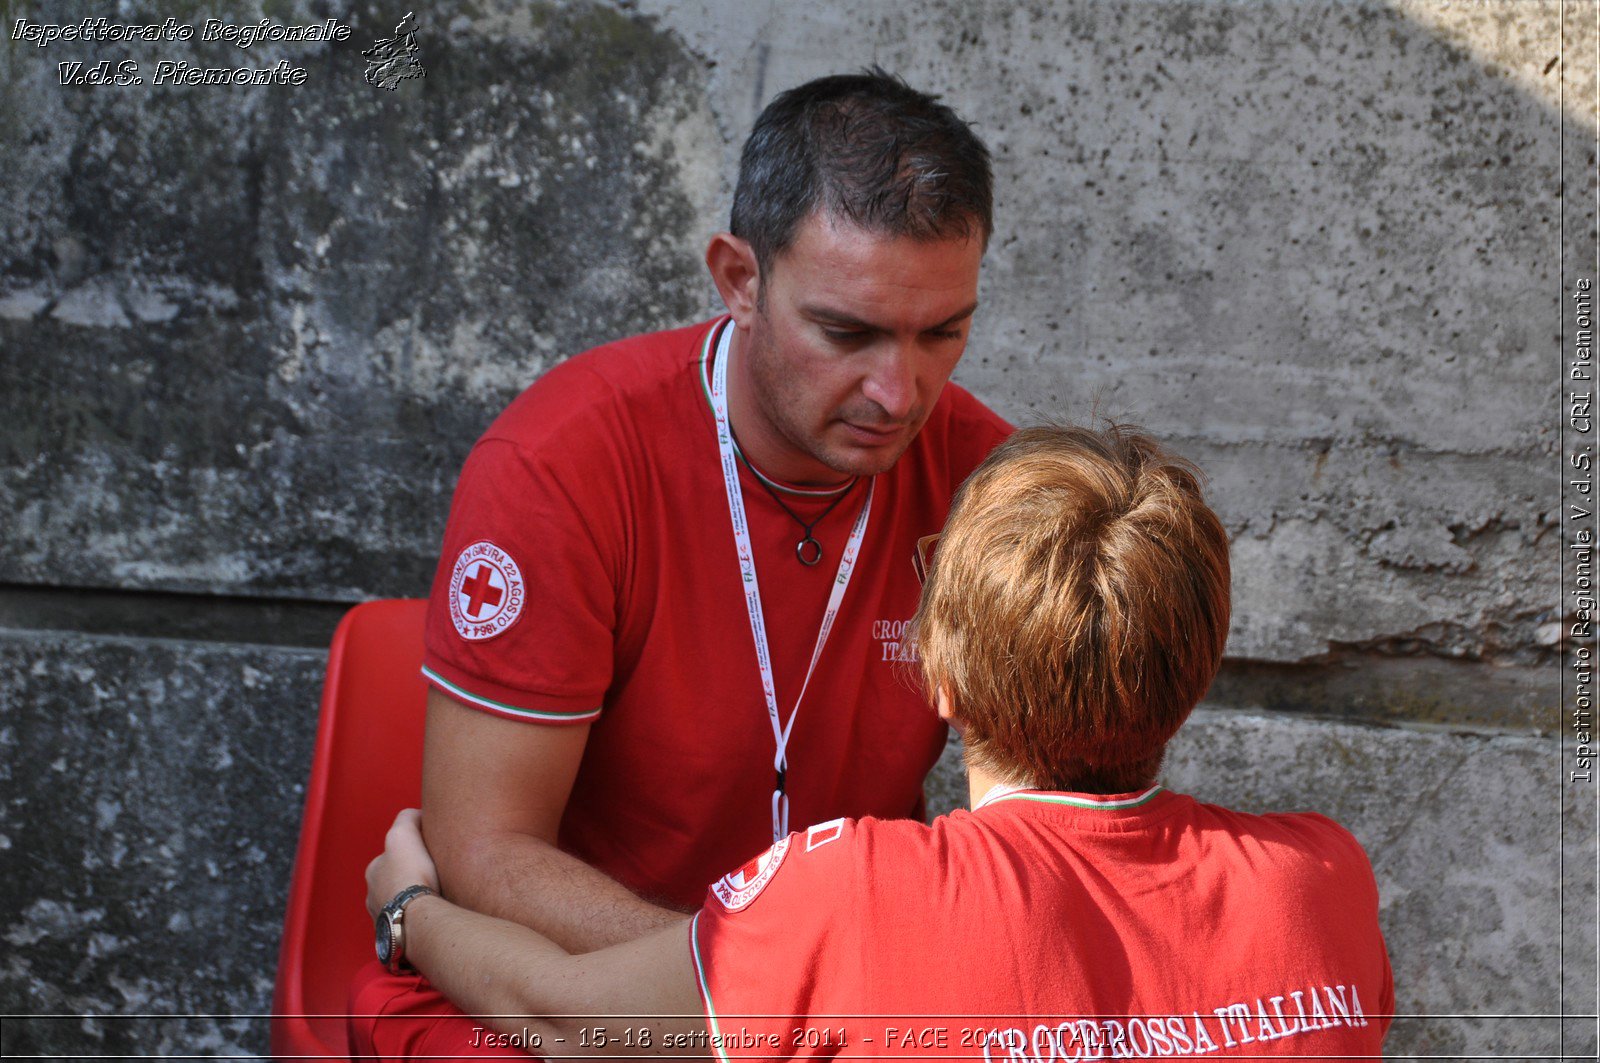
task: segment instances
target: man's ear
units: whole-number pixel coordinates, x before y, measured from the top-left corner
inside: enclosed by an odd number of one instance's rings
[[[748,242],[727,232],[720,232],[712,237],[706,252],[706,264],[726,306],[739,328],[749,328],[756,313],[761,280],[759,266],[754,252]]]

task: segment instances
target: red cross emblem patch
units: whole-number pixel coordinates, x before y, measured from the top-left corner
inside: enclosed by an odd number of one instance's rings
[[[520,615],[525,603],[525,587],[520,569],[510,555],[489,541],[479,541],[465,548],[455,562],[450,589],[450,610],[453,623],[459,635],[467,641],[482,641],[503,633]]]
[[[712,893],[729,912],[739,911],[752,903],[776,874],[790,845],[791,837],[786,837],[735,871],[722,877],[712,887]]]

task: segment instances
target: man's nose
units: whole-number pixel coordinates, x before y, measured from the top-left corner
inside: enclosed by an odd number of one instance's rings
[[[885,410],[890,421],[903,422],[916,406],[915,352],[907,344],[893,343],[885,346],[875,359],[863,387],[864,395]]]

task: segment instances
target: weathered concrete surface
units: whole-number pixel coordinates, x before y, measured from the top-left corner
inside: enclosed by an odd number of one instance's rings
[[[326,45],[78,44],[0,46],[0,240],[0,502],[9,519],[0,547],[0,581],[280,594],[325,599],[425,593],[455,476],[467,448],[506,402],[554,359],[610,338],[695,318],[704,304],[697,231],[720,148],[700,94],[700,62],[641,20],[594,6],[533,5],[483,31],[445,6],[428,9],[421,54],[427,74],[392,93],[365,84],[361,52],[401,14],[378,5],[269,4],[278,23],[315,23],[329,6],[355,29],[350,41]],[[269,66],[282,57],[309,70],[303,87],[133,86],[121,89],[59,86],[57,61],[133,58],[147,74],[158,59]],[[126,4],[118,19],[159,22],[171,5]]]
[[[1215,802],[1252,811],[1316,809],[1347,825],[1369,851],[1380,887],[1382,923],[1395,971],[1398,1014],[1405,1016],[1550,1014],[1561,996],[1563,936],[1561,918],[1563,891],[1593,899],[1594,825],[1592,784],[1585,805],[1579,792],[1565,787],[1559,748],[1554,740],[1356,727],[1274,717],[1205,713],[1175,741],[1166,776],[1172,786]],[[1399,1019],[1386,1045],[1387,1053],[1444,1056],[1554,1054],[1559,1029],[1552,1021]],[[1570,865],[1563,884],[1560,842],[1564,823],[1568,832],[1588,838],[1586,865]],[[1568,943],[1596,940],[1592,909],[1586,924],[1568,923]],[[1568,1044],[1573,1053],[1594,1052],[1593,1034],[1586,1048]]]
[[[116,1015],[259,1015],[269,1011],[284,904],[308,772],[325,652],[246,646],[0,634],[0,943],[0,1013],[90,1015],[104,1018],[6,1020],[6,1053],[65,1055],[265,1053],[266,1023],[248,1019],[120,1019]]]
[[[430,8],[422,37],[428,76],[389,95],[361,81],[358,47],[389,28],[373,6],[333,5],[358,31],[342,46],[258,46],[253,63],[285,56],[310,67],[308,86],[281,90],[65,91],[53,63],[117,49],[7,47],[0,93],[3,198],[22,206],[0,222],[0,370],[7,378],[0,500],[18,516],[0,551],[0,579],[348,597],[422,589],[460,454],[500,404],[552,360],[606,337],[690,318],[708,305],[699,242],[722,222],[736,148],[762,102],[805,77],[877,61],[945,94],[988,138],[997,156],[999,219],[965,381],[1016,418],[1126,413],[1181,444],[1210,470],[1238,552],[1234,657],[1287,661],[1376,646],[1471,659],[1546,660],[1554,617],[1554,348],[1562,116],[1547,92],[1559,31],[1557,3],[1419,5],[947,2],[794,8],[766,0],[533,5],[502,2]],[[1572,241],[1593,224],[1586,129],[1571,129],[1566,189]],[[1580,18],[1562,70],[1578,99],[1594,53]],[[180,45],[131,45],[132,58],[190,58]],[[285,3],[273,17],[304,22],[312,8]]]
[[[1553,708],[1561,702],[1561,673],[1551,665],[1518,666],[1411,654],[1398,645],[1385,653],[1339,654],[1324,663],[1225,661],[1206,698],[1209,702],[1244,710],[1299,713],[1323,718],[1365,722],[1446,724],[1461,730],[1483,729],[1553,734],[1563,723]]]
[[[1399,1016],[1385,1045],[1387,1055],[1443,1058],[1555,1056],[1559,1047],[1560,1025],[1551,1019],[1465,1018],[1471,1016],[1555,1015],[1565,986],[1569,1013],[1592,1013],[1595,979],[1595,792],[1592,783],[1581,789],[1567,786],[1556,740],[1360,726],[1212,708],[1199,710],[1171,745],[1163,782],[1209,802],[1254,812],[1312,809],[1334,817],[1358,836],[1372,860],[1380,888],[1380,917],[1394,968]],[[930,785],[930,804],[939,811],[967,804],[954,741]],[[1586,1032],[1569,1032],[1566,1047],[1574,1056],[1595,1053],[1593,1023]]]

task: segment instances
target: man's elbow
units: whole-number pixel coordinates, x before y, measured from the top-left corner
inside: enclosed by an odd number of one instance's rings
[[[465,836],[434,841],[429,839],[443,893],[454,902],[490,914],[497,914],[481,903],[503,894],[506,889],[516,886],[526,888],[530,872],[536,869],[538,856],[553,849],[549,842],[537,835],[502,830],[474,832]]]
[[[510,998],[504,1002],[506,1014],[493,1020],[507,1028],[517,1027],[524,1031],[532,1044],[540,1044],[536,1054],[555,1060],[586,1057],[606,1053],[608,1038],[595,1038],[595,1025],[606,1026],[605,1019],[569,1012],[588,1006],[588,1002],[564,1001],[559,1007],[553,993],[554,987],[569,984],[574,976],[566,958],[542,965],[537,977],[519,978],[506,985]]]

